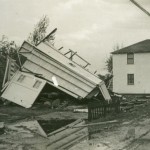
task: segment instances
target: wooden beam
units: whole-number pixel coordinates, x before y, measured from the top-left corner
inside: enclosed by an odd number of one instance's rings
[[[71,52],[71,55],[69,59],[73,60],[73,56],[77,54],[77,52]]]
[[[63,49],[63,47],[61,47],[57,50],[59,50]]]
[[[97,125],[102,125],[107,124],[118,123],[120,122],[116,120],[112,120],[112,121],[101,122],[88,124],[78,126],[74,126],[71,128],[76,128],[85,127]]]
[[[65,55],[69,54],[71,51],[70,50],[63,55]]]
[[[77,58],[79,58],[88,64],[91,65],[90,63],[83,58],[77,54],[75,55],[79,57]],[[73,50],[69,49],[69,50],[75,52]]]
[[[89,63],[88,63],[83,67],[85,68],[89,65],[91,64]]]
[[[8,73],[9,65],[10,60],[9,59],[7,55],[7,61],[5,70],[3,82],[2,87],[4,87],[4,85],[5,85]]]

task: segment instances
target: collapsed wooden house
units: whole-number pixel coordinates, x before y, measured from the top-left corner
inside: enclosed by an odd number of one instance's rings
[[[19,51],[19,54],[24,56],[26,59],[20,70],[17,71],[9,83],[5,87],[1,96],[3,98],[27,108],[30,108],[39,95],[46,84],[47,84],[77,99],[81,100],[86,98],[89,99],[101,92],[105,100],[110,100],[111,98],[106,88],[105,83],[101,80],[95,75],[90,72],[83,67],[74,62],[73,60],[69,59],[51,44],[48,40],[44,39],[44,40],[40,42],[37,46],[34,46],[28,42],[24,41]]]

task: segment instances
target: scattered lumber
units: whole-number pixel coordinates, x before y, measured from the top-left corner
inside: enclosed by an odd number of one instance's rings
[[[133,98],[129,97],[131,98],[122,99],[121,104],[120,102],[121,110],[125,111],[129,111],[133,109],[138,106],[140,106],[146,104],[148,99],[144,98],[132,97]]]
[[[79,109],[74,109],[75,114],[76,113],[80,112],[84,113],[88,113],[88,108],[77,108]]]

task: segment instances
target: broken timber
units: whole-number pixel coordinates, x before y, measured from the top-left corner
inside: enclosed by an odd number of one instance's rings
[[[85,121],[80,119],[79,119],[74,122],[59,129],[49,134],[48,133],[48,138],[50,142],[47,146],[47,150],[55,150],[59,149],[61,150],[66,149],[66,150],[68,149],[83,139],[87,138],[88,136],[88,128],[86,127],[76,128],[72,128],[76,126],[81,126],[85,124]]]
[[[15,76],[12,79],[9,84],[3,92],[2,97],[8,100],[27,108],[31,107],[34,102],[42,90],[46,83],[56,88],[77,99],[91,98],[101,92],[105,100],[110,100],[111,98],[106,88],[105,83],[96,76],[88,71],[65,56],[51,44],[48,41],[44,40],[38,45],[34,46],[29,43],[25,41],[20,48],[19,53],[20,54],[27,58],[27,59],[21,68],[21,71],[17,71]]]

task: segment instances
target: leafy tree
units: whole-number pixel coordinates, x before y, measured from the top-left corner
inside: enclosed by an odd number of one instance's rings
[[[17,52],[18,48],[15,43],[14,41],[9,41],[7,37],[3,35],[0,41],[0,90],[1,90],[3,79],[6,65],[7,57],[8,56],[16,60],[17,60],[18,56],[17,58]]]
[[[7,37],[3,35],[1,40],[0,41],[0,55],[4,57],[6,57],[8,54],[11,58],[15,59],[16,57],[18,47],[17,46],[15,42],[13,41],[9,41]]]
[[[111,54],[106,60],[105,65],[106,63],[106,69],[108,73],[104,75],[98,74],[98,77],[105,82],[106,86],[108,87],[110,80],[113,76],[112,74],[113,66],[113,59]],[[113,48],[113,51],[119,50],[120,48],[120,47],[117,43]],[[124,46],[120,46],[122,47]]]
[[[8,56],[14,59],[15,60],[17,60],[18,54],[17,56],[17,51],[19,48],[14,41],[9,41],[9,39],[5,36],[3,35],[0,41],[0,61],[2,65],[4,64],[7,58],[7,56]]]
[[[105,79],[105,75],[98,74],[98,77],[102,80],[104,81]]]
[[[33,32],[31,33],[30,34],[27,40],[29,42],[34,45],[37,45],[45,36],[47,28],[49,25],[49,18],[47,16],[43,16],[40,20],[35,26]]]
[[[113,65],[112,59],[112,55],[110,55],[109,58],[108,57],[105,63],[106,63],[106,68],[109,73],[113,72],[112,71]]]
[[[107,59],[105,63],[106,65],[106,70],[109,71],[107,72],[111,74],[112,73],[113,65],[113,59],[111,54]],[[120,48],[119,44],[117,44],[113,47],[113,51],[119,50]],[[122,45],[121,48],[123,47]]]
[[[3,78],[5,70],[6,63],[7,59],[7,55],[8,56],[14,59],[19,64],[18,56],[17,51],[19,48],[14,41],[9,41],[9,39],[5,36],[3,35],[1,39],[0,40],[0,89],[1,89]],[[27,40],[34,45],[36,45],[45,37],[46,31],[47,28],[49,24],[49,20],[47,16],[43,16],[40,20],[35,26],[33,32],[31,33],[30,34]]]

